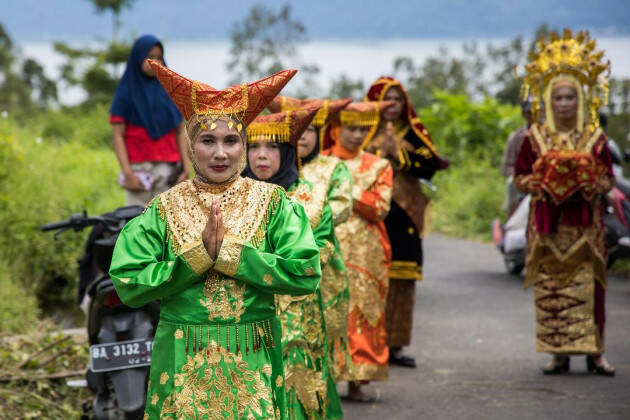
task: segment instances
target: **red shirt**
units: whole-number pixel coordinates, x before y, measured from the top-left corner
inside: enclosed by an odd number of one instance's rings
[[[175,129],[156,140],[152,139],[145,128],[127,123],[124,118],[115,115],[111,115],[109,120],[110,124],[119,123],[126,124],[124,137],[130,163],[138,163],[150,161],[165,162],[179,162],[181,158],[177,144],[175,133]]]

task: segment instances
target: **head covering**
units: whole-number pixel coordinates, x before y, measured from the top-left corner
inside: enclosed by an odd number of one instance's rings
[[[375,81],[370,87],[364,99],[367,101],[381,101],[385,99],[385,95],[391,88],[396,87],[401,91],[405,100],[401,116],[403,120],[407,123],[416,135],[434,155],[438,160],[438,167],[443,170],[449,166],[449,162],[441,158],[434,145],[431,137],[428,131],[417,116],[416,112],[409,99],[408,93],[401,83],[401,82],[390,76],[382,76]],[[371,141],[377,130],[374,130],[368,137],[367,142]]]
[[[163,46],[159,39],[152,35],[143,35],[135,41],[128,59],[124,73],[117,86],[109,114],[124,118],[126,122],[145,128],[152,139],[156,140],[171,131],[180,124],[182,117],[172,100],[168,96],[155,77],[147,76],[141,69],[142,64],[148,53],[154,46],[158,45],[164,50]]]
[[[299,177],[299,170],[301,166],[300,159],[297,153],[297,142],[305,130],[311,123],[319,108],[318,106],[312,106],[296,110],[285,111],[257,117],[247,128],[247,135],[248,143],[269,142],[275,142],[279,144],[281,156],[280,168],[271,178],[264,181],[279,185],[286,189],[290,187]],[[245,176],[258,179],[248,165],[245,171]]]
[[[311,124],[316,129],[316,135],[318,139],[313,150],[306,156],[301,158],[303,164],[308,163],[318,155],[322,147],[323,137],[322,135],[324,131],[322,128],[333,120],[337,118],[340,111],[354,100],[350,98],[336,100],[322,99],[301,99],[285,96],[277,96],[267,107],[273,112],[278,112],[303,108],[307,106],[320,106]]]
[[[232,86],[222,90],[218,90],[206,84],[186,78],[154,61],[148,60],[157,78],[182,114],[187,121],[186,126],[189,154],[198,177],[199,175],[193,151],[193,146],[199,133],[205,129],[215,129],[217,120],[225,120],[231,129],[234,125],[241,135],[241,138],[245,144],[245,134],[244,130],[280,91],[295,74],[298,70],[284,70],[255,82]],[[242,168],[229,182],[237,177],[245,166],[247,156],[243,153],[241,162]],[[205,183],[212,183],[205,179],[201,178]]]
[[[353,157],[367,145],[367,140],[372,137],[369,134],[375,132],[380,121],[382,111],[387,108],[394,105],[395,101],[377,101],[371,102],[367,101],[350,103],[344,108],[333,118],[331,118],[330,123],[326,126],[322,135],[322,139],[323,150],[332,147],[342,148],[336,152],[342,152],[345,158]],[[341,144],[340,135],[340,126],[359,126],[370,127],[370,131],[361,147],[355,151],[349,151]]]
[[[610,71],[610,61],[603,62],[604,51],[595,51],[595,40],[591,39],[588,31],[579,33],[574,37],[571,30],[565,29],[561,38],[556,32],[550,32],[548,40],[543,36],[539,39],[534,50],[529,54],[529,63],[525,65],[525,73],[522,92],[524,99],[531,95],[534,121],[540,121],[543,108],[546,115],[546,124],[552,133],[556,132],[552,108],[550,103],[552,90],[559,83],[568,83],[576,89],[579,103],[577,131],[581,132],[585,130],[590,134],[595,132],[599,125],[598,118],[598,111],[601,105],[607,104],[609,88],[607,77]]]

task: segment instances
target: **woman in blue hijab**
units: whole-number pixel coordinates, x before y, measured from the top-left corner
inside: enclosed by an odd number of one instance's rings
[[[123,75],[117,87],[110,110],[110,122],[113,128],[113,140],[115,152],[121,167],[119,183],[127,191],[127,204],[145,205],[155,196],[188,177],[190,167],[186,151],[186,143],[181,114],[155,77],[146,59],[151,59],[164,63],[163,53],[164,49],[159,39],[152,35],[143,35],[135,41]]]

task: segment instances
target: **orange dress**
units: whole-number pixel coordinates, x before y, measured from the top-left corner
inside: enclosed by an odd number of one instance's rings
[[[391,248],[383,220],[389,212],[393,182],[393,170],[388,161],[362,151],[353,156],[349,155],[340,147],[334,147],[321,153],[336,156],[343,159],[353,175],[353,211],[348,221],[335,228],[348,274],[350,289],[349,332],[349,346],[354,366],[351,370],[346,366],[340,366],[340,379],[356,381],[387,380],[389,354],[387,345],[385,323],[385,308],[388,288],[389,268],[391,260]]]

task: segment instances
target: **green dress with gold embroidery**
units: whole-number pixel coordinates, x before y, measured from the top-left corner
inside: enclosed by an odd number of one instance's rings
[[[328,253],[333,250],[327,265],[322,266],[322,277],[320,285],[322,293],[329,348],[329,358],[334,380],[338,381],[340,370],[352,371],[352,360],[350,355],[348,337],[349,287],[348,278],[345,265],[337,238],[333,237],[332,245],[327,243],[327,250],[319,249],[322,254]],[[325,195],[332,212],[334,226],[338,226],[348,220],[352,209],[352,189],[353,181],[352,174],[342,160],[332,156],[324,156],[320,154],[304,166],[302,172],[304,178],[313,184],[316,196]],[[329,409],[329,418],[341,418],[341,407],[331,407]]]
[[[317,290],[321,273],[319,252],[303,208],[288,199],[282,189],[272,185],[240,177],[231,184],[218,188],[191,179],[156,197],[143,214],[129,222],[120,234],[114,252],[110,273],[121,300],[129,306],[140,306],[157,299],[161,300],[161,318],[155,336],[145,418],[200,419],[252,419],[286,418],[284,376],[280,344],[281,334],[273,294],[308,295]],[[220,203],[226,234],[215,262],[210,259],[200,238],[213,200]]]
[[[333,405],[341,405],[335,383],[331,376],[328,360],[328,347],[321,292],[319,288],[315,293],[300,297],[281,295],[277,296],[278,316],[282,325],[282,344],[285,369],[285,383],[289,415],[289,419],[327,419],[327,409],[332,399]],[[312,228],[316,243],[320,248],[320,260],[322,268],[327,265],[332,253],[327,251],[327,244],[334,242],[334,229],[332,213],[325,196],[319,197],[313,194],[313,185],[303,180],[298,180],[288,190],[288,196],[294,201],[304,207]],[[329,390],[331,382],[334,387]]]

